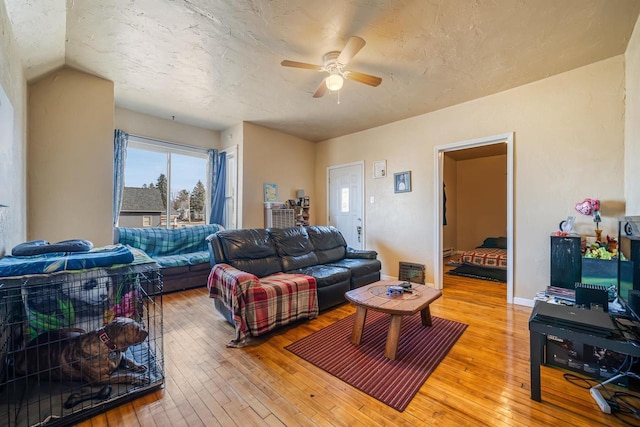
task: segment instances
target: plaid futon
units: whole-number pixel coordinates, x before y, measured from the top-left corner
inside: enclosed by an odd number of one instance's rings
[[[118,227],[118,242],[144,251],[164,268],[198,264],[208,262],[209,258],[206,237],[222,229],[218,224],[210,224],[174,229],[170,229],[159,227],[140,228]]]
[[[299,319],[315,318],[318,314],[317,289],[315,278],[306,275],[296,274],[278,273],[259,279],[254,275],[237,269],[227,264],[217,264],[212,270],[208,278],[209,296],[220,300],[233,314],[236,336],[229,346],[241,346],[247,336],[258,336]]]
[[[471,251],[465,251],[460,258],[463,263],[487,268],[506,269],[507,267],[507,253],[506,249],[490,248],[476,248]]]

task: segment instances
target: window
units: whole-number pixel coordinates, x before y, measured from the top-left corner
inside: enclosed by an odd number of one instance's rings
[[[226,173],[225,206],[225,212],[224,216],[225,220],[224,227],[227,229],[237,229],[238,223],[237,196],[237,147],[233,147],[225,150],[226,154]]]
[[[207,168],[208,158],[206,150],[186,147],[179,145],[130,136],[125,166],[123,199],[119,222],[119,226],[136,226],[142,222],[143,226],[156,226],[177,228],[207,223],[209,205],[208,201],[209,187],[207,176]]]
[[[341,200],[340,204],[342,213],[349,212],[350,212],[349,188],[350,187],[345,187],[341,189]]]

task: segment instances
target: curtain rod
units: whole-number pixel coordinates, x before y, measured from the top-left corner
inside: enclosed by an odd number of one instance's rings
[[[186,150],[199,152],[204,154],[208,154],[209,150],[204,148],[199,147],[195,147],[187,145],[159,139],[155,138],[149,137],[133,134],[129,134],[129,136],[139,139],[161,144],[167,146]]]

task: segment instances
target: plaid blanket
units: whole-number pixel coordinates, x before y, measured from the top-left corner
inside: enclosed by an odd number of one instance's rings
[[[121,244],[116,244],[97,248],[84,252],[46,253],[38,255],[28,256],[6,256],[0,260],[0,277],[7,277],[40,274],[48,274],[60,271],[77,270],[85,270],[100,267],[110,267],[115,265],[128,264],[132,263],[135,259],[134,252],[129,248]],[[150,259],[146,262],[153,262]]]
[[[218,264],[212,269],[208,280],[209,296],[220,300],[233,314],[236,332],[236,336],[229,346],[236,347],[241,346],[248,336],[258,336],[299,319],[314,318],[318,315],[317,290],[315,277],[299,274],[277,273],[260,279],[256,276],[237,269],[227,264]]]
[[[463,263],[487,268],[507,269],[507,253],[506,249],[488,248],[476,248],[471,251],[466,251],[462,253],[461,260]]]
[[[164,256],[187,254],[208,251],[206,237],[222,229],[218,224],[209,224],[207,225],[199,225],[174,229],[169,229],[160,227],[138,228],[118,227],[116,231],[117,243],[128,245],[142,250],[153,258]]]

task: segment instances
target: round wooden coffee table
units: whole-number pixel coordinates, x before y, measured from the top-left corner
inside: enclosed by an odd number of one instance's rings
[[[383,280],[349,291],[345,295],[346,299],[356,305],[356,314],[351,339],[352,344],[360,344],[365,324],[367,310],[372,310],[390,314],[391,320],[385,350],[385,357],[393,360],[396,358],[401,324],[403,316],[416,314],[419,310],[421,317],[422,325],[427,327],[432,325],[429,304],[434,301],[442,295],[441,291],[423,285],[412,283],[412,292],[399,295],[387,295],[388,286],[399,285],[406,282],[395,280]]]

